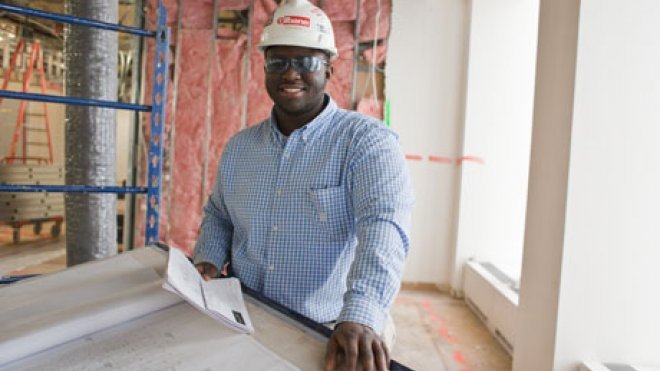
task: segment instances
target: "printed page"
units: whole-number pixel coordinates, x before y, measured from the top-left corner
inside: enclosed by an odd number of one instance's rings
[[[105,259],[75,266],[63,271],[34,278],[0,288],[0,366],[54,347],[122,323],[131,321],[181,302],[180,297],[164,291],[160,288],[162,279],[147,261],[154,256],[160,261],[159,253],[148,247]],[[149,259],[137,259],[138,255]]]
[[[186,257],[183,252],[175,248],[170,248],[167,266],[166,280],[162,287],[179,295],[184,299],[200,309],[204,311],[206,307],[204,301],[201,284],[203,280],[199,273]]]
[[[241,290],[240,281],[236,278],[224,278],[205,281],[202,284],[204,297],[207,306],[207,310],[214,312],[222,316],[223,322],[227,322],[228,325],[240,331],[250,333],[255,332],[247,311]]]
[[[8,365],[0,366],[0,371],[89,371],[94,370],[117,371],[169,370],[184,371],[215,370],[274,371],[315,370],[322,359],[321,354],[308,364],[302,363],[296,366],[261,343],[253,336],[238,333],[207,316],[202,315],[188,304],[176,305],[86,336],[50,348]],[[278,340],[282,343],[290,343],[297,348],[310,349],[294,343],[306,341],[305,335]],[[269,321],[277,322],[277,318],[269,317]],[[167,294],[161,289],[157,290]]]

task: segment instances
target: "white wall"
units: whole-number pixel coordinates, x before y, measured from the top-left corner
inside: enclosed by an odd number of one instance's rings
[[[660,115],[660,3],[656,0],[581,0],[542,0],[542,33],[540,45],[539,64],[528,219],[519,313],[520,314],[513,370],[574,370],[582,360],[654,365],[660,365],[660,290],[660,247]]]
[[[582,0],[581,5],[569,182],[555,363],[555,369],[570,369],[579,360],[589,356],[601,360],[660,365],[660,206],[660,21],[660,3],[656,0]]]
[[[410,253],[405,270],[404,281],[435,283],[441,286],[447,286],[449,282],[455,220],[454,204],[457,190],[457,170],[454,165],[428,161],[428,155],[456,158],[460,152],[460,141],[463,117],[467,35],[468,2],[463,0],[415,0],[415,1],[393,1],[392,22],[386,76],[386,94],[391,103],[391,127],[399,133],[402,146],[406,154],[423,156],[423,161],[408,161],[413,179],[416,195]]]
[[[473,257],[480,261],[490,261],[514,279],[519,279],[522,259],[531,134],[538,23],[538,0],[472,0],[472,7],[464,146],[463,155],[482,158],[485,163],[465,162],[462,167],[462,180],[454,274],[452,278],[452,287],[460,291],[462,287],[462,268],[467,259]]]

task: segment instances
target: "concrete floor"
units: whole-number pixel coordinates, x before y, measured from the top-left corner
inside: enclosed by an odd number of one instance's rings
[[[6,226],[0,227],[0,276],[30,274],[42,274],[60,270],[66,268],[66,256],[65,237],[52,238],[48,233],[49,225],[38,235],[34,235],[31,227],[27,226],[21,229],[21,242],[17,244],[12,243],[12,229]]]
[[[393,358],[405,365],[416,370],[459,371],[511,371],[511,358],[462,300],[457,299],[436,290],[426,289],[409,289],[405,288],[400,291],[391,312],[397,327],[397,340],[393,353]]]
[[[404,288],[399,294],[391,311],[397,328],[397,339],[392,355],[394,359],[415,370],[452,371],[506,371],[511,369],[511,360],[509,356],[470,310],[463,301],[434,289]],[[0,276],[30,274],[43,274],[64,269],[66,265],[64,236],[54,240],[42,232],[42,236],[33,236],[27,227],[20,244],[11,244],[11,235],[0,231]]]

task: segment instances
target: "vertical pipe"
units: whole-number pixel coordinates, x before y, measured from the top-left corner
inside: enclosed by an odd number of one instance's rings
[[[171,214],[172,206],[171,201],[172,187],[174,179],[175,146],[176,134],[176,115],[178,98],[179,80],[181,68],[180,61],[181,50],[183,46],[182,39],[182,26],[183,0],[178,0],[177,5],[177,25],[174,62],[174,67],[173,90],[171,112],[170,137],[168,142],[170,150],[165,152],[165,159],[167,166],[165,167],[166,175],[164,179],[167,186],[166,201],[167,208],[166,213],[166,218],[167,222],[165,232],[165,243],[170,244],[171,218]]]
[[[205,127],[203,161],[203,169],[201,189],[201,203],[200,203],[202,211],[205,204],[207,189],[207,181],[209,168],[210,140],[212,126],[213,112],[213,73],[216,67],[217,43],[218,15],[219,0],[214,0],[213,5],[213,14],[212,33],[210,39],[210,52],[208,60],[208,72],[207,79],[208,83],[207,88],[207,105]]]
[[[358,64],[360,37],[360,6],[361,2],[360,0],[356,0],[357,11],[356,12],[356,17],[354,25],[354,49],[353,64],[352,77],[351,94],[350,101],[351,109],[357,109],[356,105],[357,75]]]
[[[115,185],[115,137],[116,111],[108,108],[67,106],[65,126],[65,153],[66,185]],[[67,25],[65,32],[66,94],[70,96],[117,101],[117,68],[118,42],[116,33],[85,27]],[[114,255],[117,251],[116,238],[116,194],[65,194],[66,215],[67,265],[69,266]],[[118,2],[105,0],[67,0],[65,6],[68,14],[117,24],[118,16]]]
[[[135,187],[138,183],[138,174],[140,174],[140,158],[139,153],[140,149],[141,121],[141,117],[142,113],[137,111],[133,113],[131,120],[131,129],[129,139],[130,144],[129,151],[129,170],[127,182],[127,186]],[[132,65],[132,80],[131,85],[132,89],[131,96],[132,101],[144,102],[144,78],[146,65],[143,63],[146,50],[144,47],[145,42],[145,38],[137,37],[133,39],[133,49],[135,53],[134,62]],[[135,221],[137,206],[136,195],[127,193],[125,202],[124,235],[124,250],[133,250],[135,243]],[[134,7],[134,24],[140,28],[144,28],[145,24],[144,4],[144,0],[136,0]]]
[[[247,127],[248,100],[249,88],[249,83],[251,64],[252,42],[253,16],[254,0],[250,0],[248,6],[248,20],[246,33],[247,37],[246,42],[246,49],[244,58],[243,82],[242,104],[241,115],[241,124],[240,128],[241,130]]]

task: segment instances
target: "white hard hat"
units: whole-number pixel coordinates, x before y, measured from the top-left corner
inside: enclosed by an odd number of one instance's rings
[[[337,58],[338,54],[335,44],[332,25],[328,17],[323,11],[306,0],[284,0],[282,4],[275,10],[271,23],[265,27],[261,37],[261,41],[258,46],[263,52],[267,47],[280,45],[291,46],[297,46],[322,50],[328,53],[331,59]]]

